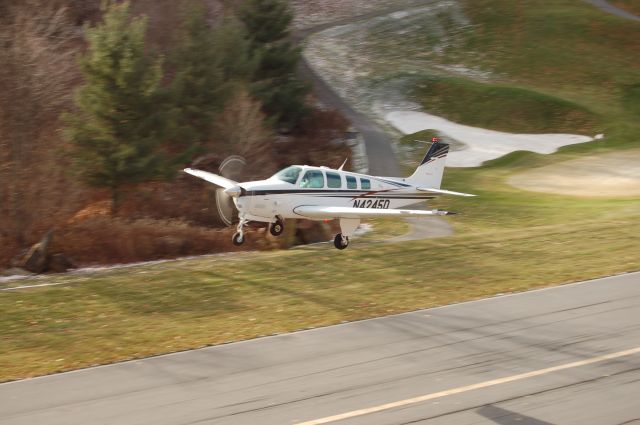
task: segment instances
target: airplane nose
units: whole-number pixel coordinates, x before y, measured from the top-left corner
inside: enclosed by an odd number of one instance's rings
[[[225,193],[230,196],[235,198],[239,197],[242,193],[242,188],[238,186],[234,186],[224,190]]]

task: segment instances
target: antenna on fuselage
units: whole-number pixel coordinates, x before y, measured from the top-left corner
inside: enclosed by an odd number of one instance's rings
[[[344,166],[345,166],[348,160],[348,157],[347,157],[342,164],[338,169],[338,171],[342,171]]]

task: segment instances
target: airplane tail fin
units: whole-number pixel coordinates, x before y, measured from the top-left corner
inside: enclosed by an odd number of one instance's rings
[[[439,141],[434,141],[420,164],[413,174],[404,181],[416,186],[438,189],[441,187],[441,183],[445,166],[446,157],[449,151],[449,145]]]

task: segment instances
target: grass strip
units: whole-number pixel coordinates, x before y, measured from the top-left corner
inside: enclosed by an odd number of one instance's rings
[[[251,338],[263,335],[327,325],[434,306],[639,269],[638,242],[626,236],[640,233],[640,215],[634,215],[614,220],[597,220],[510,230],[501,233],[489,232],[461,235],[449,238],[398,244],[354,246],[345,251],[289,251],[188,260],[75,276],[51,277],[50,282],[66,282],[59,286],[0,293],[0,380],[10,380]]]

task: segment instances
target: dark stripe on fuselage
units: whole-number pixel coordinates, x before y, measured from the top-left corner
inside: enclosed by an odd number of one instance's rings
[[[371,195],[358,197],[354,197],[349,195],[336,195],[338,194],[328,195],[316,194],[312,197],[326,197],[339,198],[362,199],[400,199],[398,200],[407,199],[433,199],[436,197],[432,195],[414,196],[415,195],[406,196],[399,196],[401,195],[394,196],[390,196],[385,194],[375,195],[377,194]]]
[[[397,193],[389,193],[389,190],[374,191],[352,190],[320,190],[298,189],[293,189],[289,190],[267,190],[247,191],[245,195],[241,196],[262,196],[273,195],[296,194],[305,194],[316,197],[332,197],[361,198],[377,198],[400,199],[432,199],[435,197],[431,194],[427,194],[423,195],[414,193],[409,194]]]
[[[247,191],[245,195],[250,196],[273,195],[288,194],[299,194],[303,193],[312,194],[341,193],[365,193],[368,191],[355,189],[353,190],[332,190],[320,189],[316,190],[304,189],[285,189],[283,190],[261,190]]]
[[[378,180],[385,183],[394,185],[402,187],[411,187],[411,185],[395,181],[383,179],[376,179]]]
[[[385,192],[394,191],[399,189],[366,190],[360,189],[342,189],[338,190],[322,189],[313,190],[313,189],[287,189],[283,190],[262,190],[246,191],[246,195],[251,196],[271,195],[290,194],[322,194],[335,193],[352,194],[352,196],[366,195]]]
[[[321,189],[317,190],[301,189],[286,189],[282,190],[247,190],[243,196],[255,196],[278,195],[289,195],[293,194],[297,195],[328,196],[343,196],[354,197],[359,196],[363,197],[402,196],[422,196],[418,194],[391,193],[389,192],[397,189],[370,190],[351,189],[333,190]],[[433,197],[433,195],[424,195],[427,196]]]

